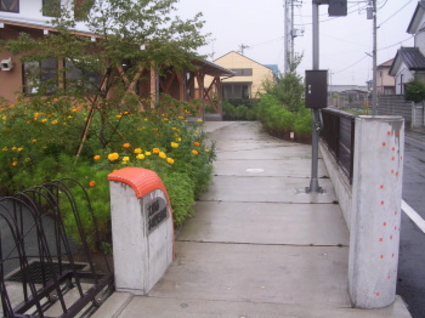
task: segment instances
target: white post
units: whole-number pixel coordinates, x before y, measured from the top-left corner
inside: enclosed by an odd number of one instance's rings
[[[110,183],[111,213],[113,252],[115,283],[117,291],[124,291],[139,295],[146,295],[159,279],[161,279],[173,259],[173,246],[174,240],[172,215],[167,193],[162,181],[155,172],[140,168],[128,167],[111,173],[108,177]]]
[[[402,183],[404,144],[404,121],[401,117],[383,116],[359,116],[356,120],[355,140],[352,212],[350,238],[349,281],[349,292],[351,300],[353,306],[361,308],[379,308],[388,306],[395,301],[399,250],[400,228],[400,218],[402,194]]]

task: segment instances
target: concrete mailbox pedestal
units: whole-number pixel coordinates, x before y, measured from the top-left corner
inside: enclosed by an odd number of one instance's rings
[[[174,241],[173,224],[170,204],[167,192],[161,180],[155,172],[146,169],[131,167],[127,167],[107,175],[110,182],[112,234],[115,280],[116,290],[130,292],[137,295],[145,295],[162,277],[173,259],[173,245]]]

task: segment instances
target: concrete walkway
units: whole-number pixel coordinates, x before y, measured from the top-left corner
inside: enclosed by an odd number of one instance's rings
[[[376,317],[397,318],[411,317],[400,297],[391,307],[377,310],[352,309],[347,291],[348,249],[349,236],[333,188],[322,161],[319,162],[320,185],[325,189],[325,194],[306,194],[304,190],[309,184],[311,160],[311,146],[282,141],[269,136],[261,131],[261,125],[255,122],[207,122],[207,130],[211,132],[211,139],[216,141],[217,156],[214,179],[209,189],[195,205],[196,215],[186,223],[176,238],[176,258],[161,281],[151,290],[148,296],[135,296],[125,293],[115,293],[98,311],[94,317],[141,318],[145,317],[164,318],[202,318],[206,317],[245,318],[310,318]]]

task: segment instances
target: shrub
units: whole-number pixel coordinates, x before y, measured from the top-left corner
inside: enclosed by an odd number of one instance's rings
[[[241,99],[233,99],[231,100],[227,100],[223,101],[223,120],[256,120],[256,109],[255,111],[257,100]]]
[[[74,155],[81,144],[80,136],[88,117],[89,108],[82,104],[69,107],[68,102],[57,99],[46,102],[42,105],[19,101],[16,105],[3,104],[0,108],[0,130],[2,137],[0,144],[0,175],[1,179],[0,194],[7,195],[64,177],[74,178],[85,186],[89,194],[96,218],[99,224],[100,235],[104,246],[111,246],[110,222],[109,185],[106,177],[112,170],[130,166],[141,167],[155,171],[161,177],[169,193],[175,224],[180,225],[192,214],[192,204],[208,186],[212,172],[212,162],[215,157],[214,144],[209,143],[201,123],[194,125],[187,123],[184,115],[190,114],[190,105],[184,104],[169,109],[168,113],[161,113],[157,110],[148,111],[112,110],[108,113],[98,113],[92,118],[85,143],[78,156]],[[65,211],[64,220],[69,234],[74,238],[77,230],[73,216]],[[88,214],[83,214],[82,218],[86,231],[90,232],[92,225]]]
[[[425,84],[422,82],[418,80],[410,80],[406,86],[405,92],[405,96],[406,100],[411,101],[418,103],[424,100],[425,100]]]

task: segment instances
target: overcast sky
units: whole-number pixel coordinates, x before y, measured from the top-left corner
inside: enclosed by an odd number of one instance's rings
[[[177,6],[179,15],[183,18],[191,17],[199,12],[203,12],[203,18],[206,22],[203,29],[203,33],[211,33],[210,44],[199,49],[200,54],[213,54],[213,60],[231,51],[239,51],[241,45],[250,47],[244,49],[244,55],[262,64],[278,64],[280,71],[284,70],[284,0],[180,0]],[[365,7],[368,1],[354,1],[348,0],[348,16],[339,18],[328,18],[327,5],[320,5],[320,69],[328,69],[330,73],[330,84],[345,84],[364,85],[367,80],[372,79],[372,58],[365,53],[372,54],[373,40],[373,20],[367,20]],[[413,46],[413,39],[406,31],[419,0],[377,0],[378,6],[378,65],[394,57],[399,46]],[[294,1],[300,4],[294,7],[294,23],[296,28],[304,31],[304,36],[295,38],[295,53],[305,54],[298,71],[303,77],[305,69],[312,69],[312,0]]]

